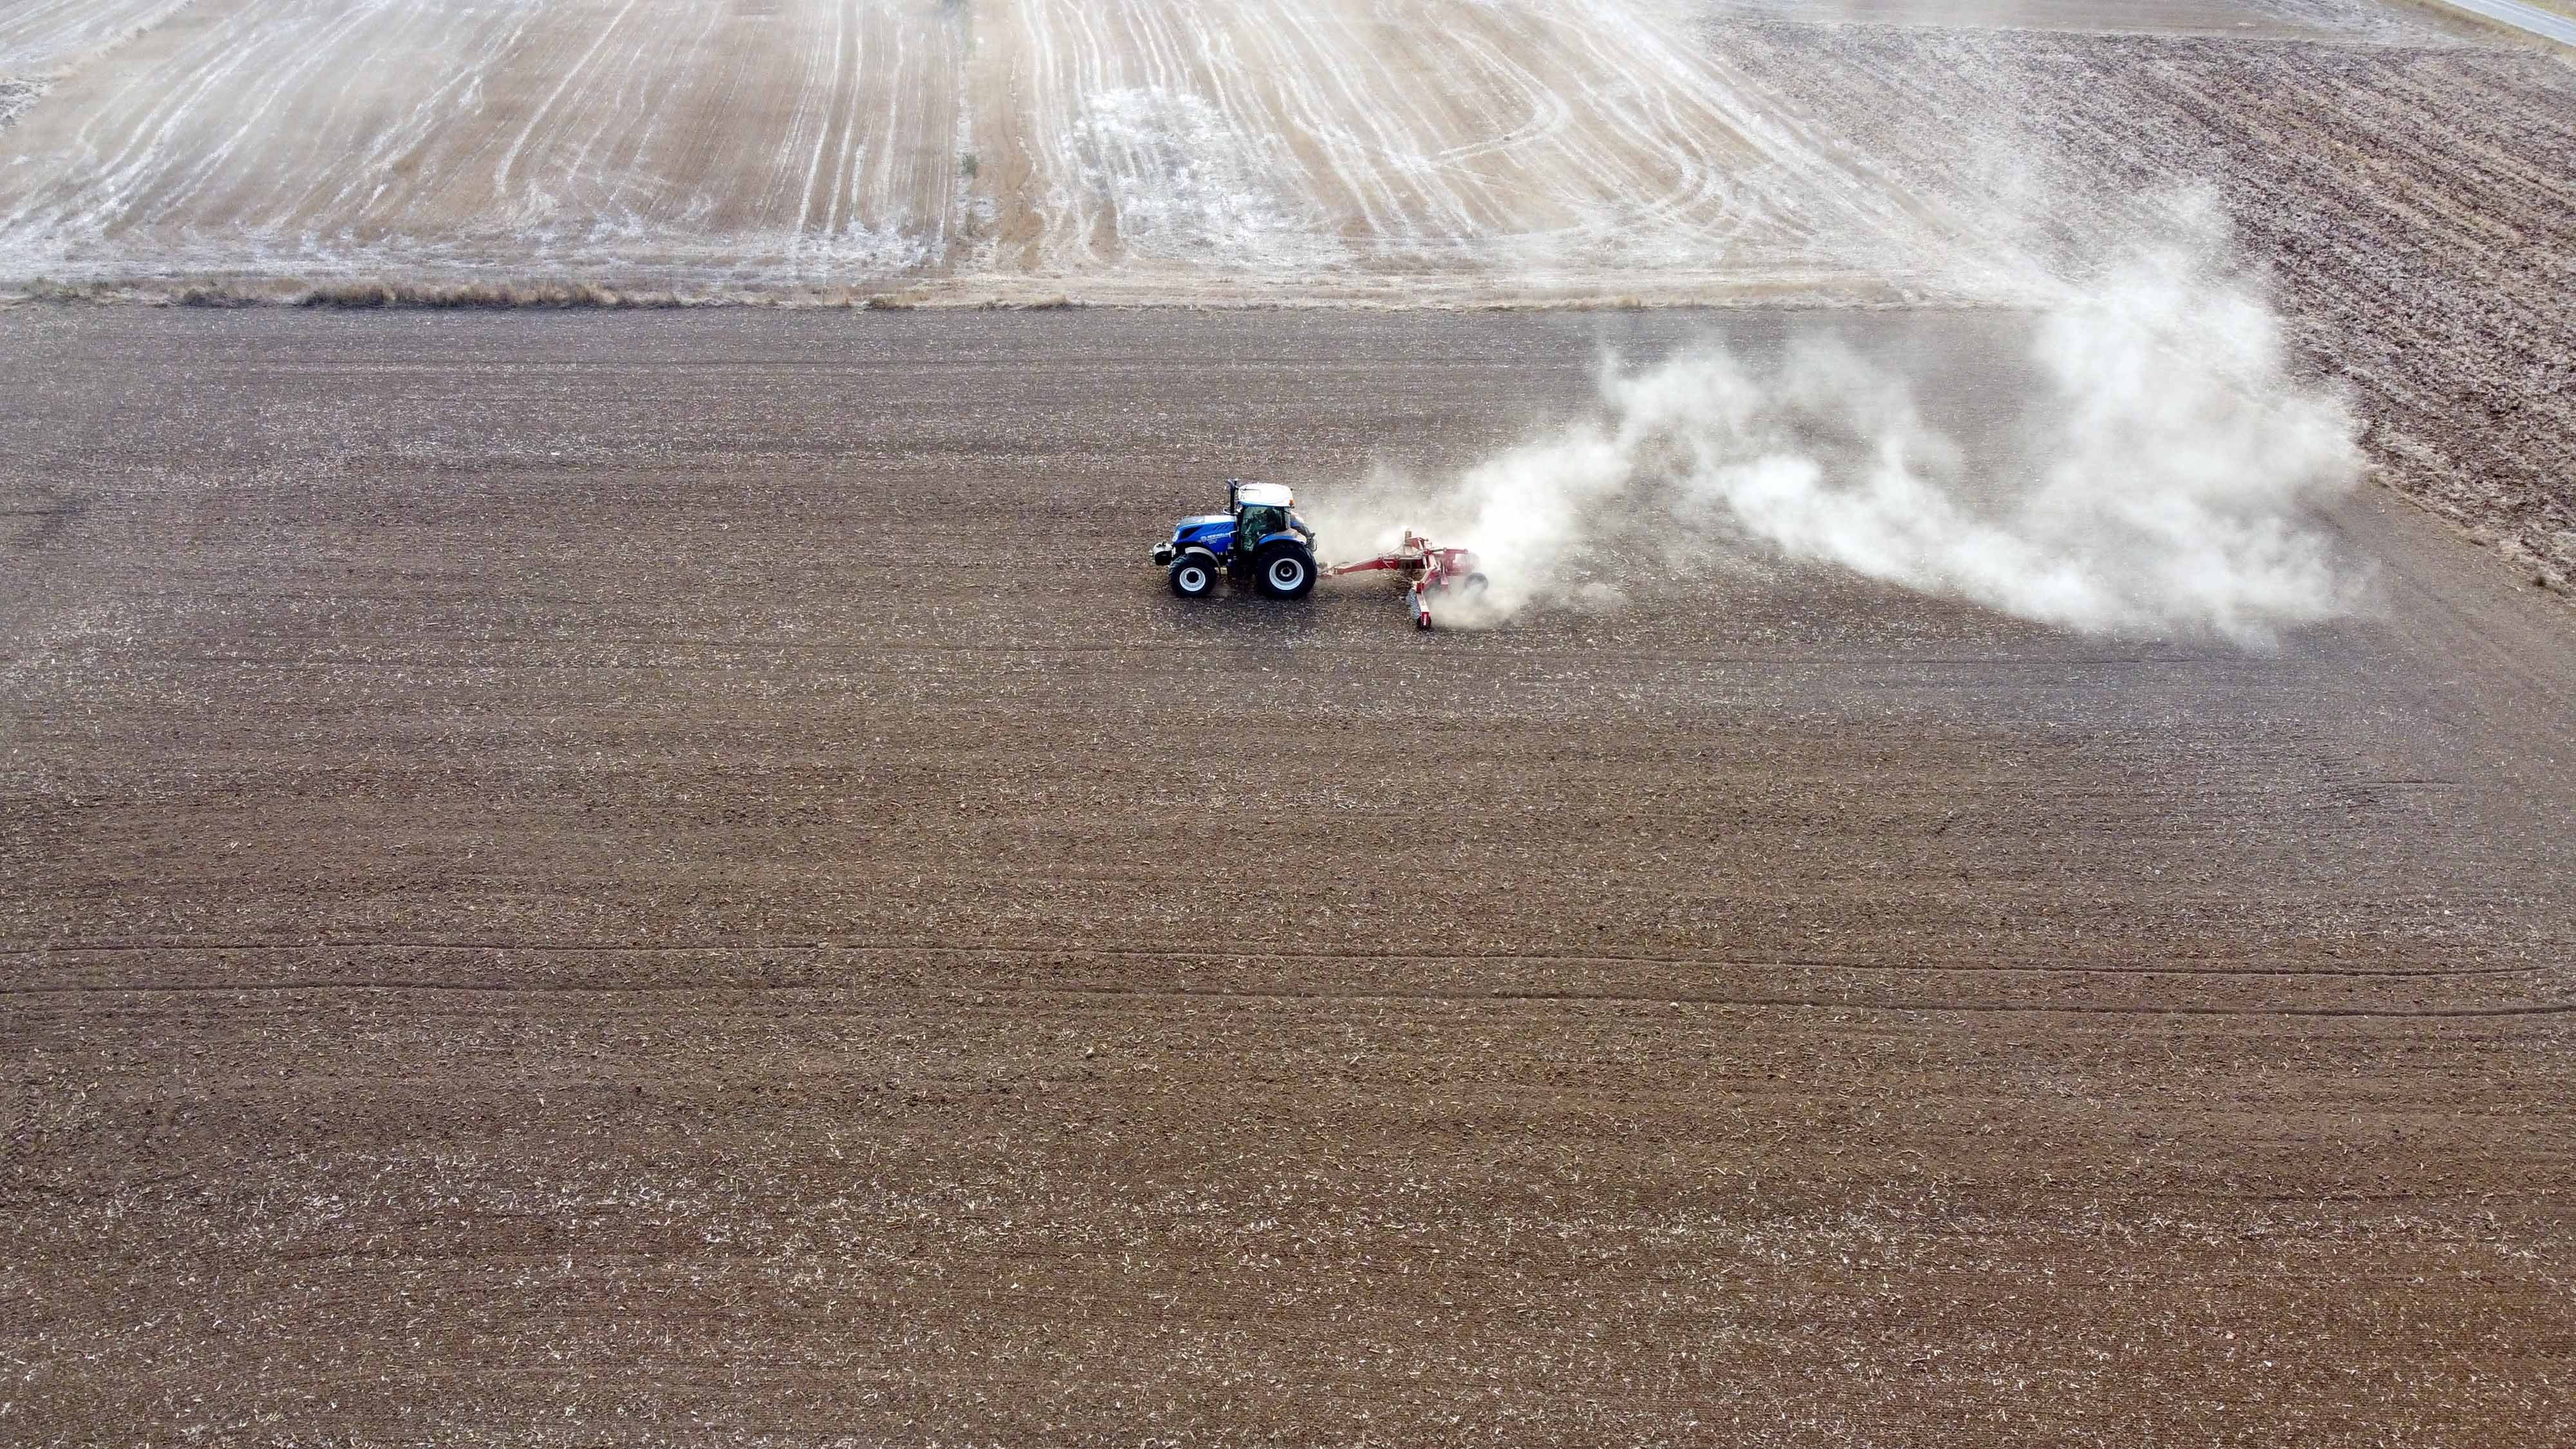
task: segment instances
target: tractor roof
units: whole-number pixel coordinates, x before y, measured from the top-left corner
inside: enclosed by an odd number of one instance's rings
[[[1243,483],[1237,489],[1236,496],[1239,503],[1244,505],[1293,506],[1293,491],[1286,486],[1261,483]]]

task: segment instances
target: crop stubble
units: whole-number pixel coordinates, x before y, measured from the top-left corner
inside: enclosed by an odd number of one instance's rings
[[[2385,615],[2294,639],[2280,655],[2074,639],[1836,579],[1742,562],[1635,576],[1621,609],[1418,638],[1384,590],[1334,583],[1302,606],[1172,601],[1138,555],[1232,467],[1315,488],[1384,455],[1451,463],[1582,397],[1599,339],[1645,354],[1709,326],[1758,351],[1794,324],[1780,315],[1215,317],[1180,313],[331,317],[131,311],[10,313],[0,383],[0,638],[0,1060],[0,1388],[13,1436],[537,1443],[1251,1437],[1416,1443],[1489,1439],[2564,1441],[2568,1303],[2569,681],[2558,617],[2381,494],[2336,521],[2384,570]],[[2005,419],[2023,390],[1993,318],[1847,319],[1878,356],[1915,357],[1954,420]]]
[[[434,287],[573,280],[687,295],[792,299],[906,291],[967,300],[1074,290],[1096,300],[1398,301],[1986,297],[1997,283],[1979,238],[1930,225],[1927,184],[1855,147],[1846,116],[1805,96],[1802,76],[1746,68],[1734,8],[1657,0],[1567,0],[1480,6],[1304,0],[1254,7],[1040,1],[796,0],[724,8],[650,0],[540,0],[428,9],[337,0],[132,0],[111,10],[36,3],[0,19],[0,73],[55,81],[0,163],[0,280],[269,289],[369,278]],[[2432,26],[2346,0],[2270,0],[2235,34],[2420,48],[2454,43]],[[2210,23],[2196,7],[2088,4],[2020,6],[2021,21],[2167,31]],[[1989,125],[1998,112],[1928,108],[1911,119],[1934,134]]]

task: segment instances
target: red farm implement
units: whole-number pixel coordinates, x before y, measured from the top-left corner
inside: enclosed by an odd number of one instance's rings
[[[1466,548],[1443,548],[1408,530],[1400,546],[1371,558],[1324,569],[1324,578],[1379,570],[1399,574],[1406,582],[1405,596],[1418,630],[1432,628],[1431,602],[1433,597],[1456,589],[1462,598],[1472,598],[1486,587],[1485,575],[1475,571],[1476,559]]]

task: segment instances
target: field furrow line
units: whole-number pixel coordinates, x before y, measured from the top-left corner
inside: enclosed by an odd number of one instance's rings
[[[493,172],[492,190],[497,197],[507,198],[520,194],[515,175],[520,159],[542,127],[576,86],[587,84],[588,73],[604,49],[637,10],[644,0],[623,0],[617,11],[604,22],[587,47],[563,71],[560,78],[534,110],[504,151]]]

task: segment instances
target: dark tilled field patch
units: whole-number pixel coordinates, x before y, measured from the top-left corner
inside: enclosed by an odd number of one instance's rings
[[[1172,600],[1143,549],[1236,470],[1321,490],[1381,458],[1455,464],[1584,399],[1602,342],[1640,356],[1711,329],[1754,349],[1798,324],[1779,315],[333,315],[34,309],[1,315],[0,748],[0,1423],[14,1442],[688,1443],[987,1442],[2565,1442],[2569,1263],[2571,664],[2559,612],[2379,490],[2332,521],[2380,571],[2380,611],[2262,653],[2066,636],[1835,577],[1759,566],[1633,576],[1619,608],[1417,636],[1389,592],[1336,582],[1300,605]],[[1939,361],[1966,416],[2016,397],[1992,318],[1894,315],[1847,325]]]

